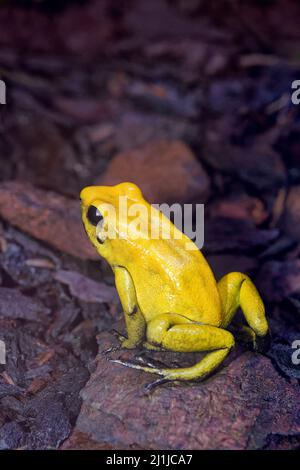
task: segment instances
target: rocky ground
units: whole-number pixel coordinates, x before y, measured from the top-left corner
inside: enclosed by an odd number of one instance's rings
[[[215,449],[294,449],[300,447],[299,381],[300,367],[292,363],[293,341],[300,340],[300,263],[299,259],[300,221],[299,108],[290,102],[292,80],[300,78],[300,37],[298,23],[300,8],[296,1],[242,2],[220,1],[214,5],[200,0],[169,2],[165,0],[116,2],[93,0],[86,2],[53,2],[31,7],[29,2],[0,2],[0,75],[7,85],[7,105],[1,105],[0,176],[0,339],[6,342],[7,364],[0,366],[0,449],[88,448]],[[204,382],[189,384],[165,384],[148,393],[144,388],[154,376],[107,362],[103,351],[117,342],[113,329],[123,330],[122,314],[110,270],[89,244],[80,221],[79,190],[89,183],[109,184],[128,179],[138,182],[151,202],[186,202],[205,203],[205,253],[218,279],[228,271],[241,270],[251,275],[265,300],[272,333],[271,349],[259,355],[239,343],[221,368]],[[197,355],[147,353],[147,357],[166,364],[180,365],[197,360]],[[133,359],[140,351],[121,352],[111,356]]]

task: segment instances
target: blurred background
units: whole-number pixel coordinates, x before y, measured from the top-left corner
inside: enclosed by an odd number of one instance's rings
[[[9,352],[7,366],[2,366],[1,379],[6,391],[0,402],[0,443],[5,448],[58,448],[72,433],[81,405],[79,393],[88,379],[92,362],[97,353],[96,335],[110,328],[121,316],[110,271],[89,244],[81,226],[78,192],[87,184],[113,184],[128,180],[138,184],[151,203],[205,203],[205,242],[203,250],[218,279],[227,272],[237,270],[250,274],[265,300],[273,336],[272,348],[266,355],[281,378],[298,386],[300,367],[291,362],[292,342],[299,337],[300,287],[299,243],[300,239],[300,107],[291,102],[292,82],[300,78],[300,3],[292,0],[240,1],[173,0],[0,1],[0,77],[6,85],[6,104],[0,105],[0,338],[6,341]],[[254,447],[295,448],[299,446],[299,425],[292,422],[282,430],[282,437],[251,441]],[[73,403],[63,407],[56,397],[57,390],[69,397],[71,373],[76,387]],[[226,448],[247,446],[240,435]],[[78,440],[69,447],[91,446]],[[222,441],[221,437],[209,448],[217,448]]]

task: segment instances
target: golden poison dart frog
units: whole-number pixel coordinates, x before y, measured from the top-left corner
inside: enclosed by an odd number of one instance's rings
[[[114,273],[116,286],[124,312],[128,338],[122,338],[122,347],[131,349],[141,346],[150,350],[163,350],[181,352],[194,352],[203,351],[208,352],[201,361],[190,367],[174,368],[160,368],[150,363],[132,363],[119,360],[112,361],[161,376],[160,382],[167,380],[192,380],[202,378],[217,368],[226,357],[235,344],[234,335],[226,329],[240,306],[247,323],[244,327],[255,342],[256,337],[263,337],[269,332],[263,302],[256,288],[248,276],[239,272],[233,272],[226,275],[217,282],[206,260],[197,246],[164,215],[145,200],[140,189],[132,183],[125,182],[114,186],[92,186],[84,188],[81,193],[82,220],[89,238],[99,253],[110,265]],[[151,225],[156,235],[152,238]],[[138,223],[135,216],[139,212]],[[166,231],[170,235],[164,237]]]

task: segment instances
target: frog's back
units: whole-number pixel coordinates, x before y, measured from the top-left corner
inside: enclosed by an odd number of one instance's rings
[[[132,276],[139,305],[147,321],[160,314],[170,312],[181,314],[192,320],[218,326],[221,322],[221,304],[215,278],[207,262],[199,250],[187,250],[176,240],[168,240],[166,244],[165,240],[156,240],[139,253],[138,262],[136,258],[133,263],[128,263],[127,268]],[[149,255],[151,260],[151,265],[149,265]]]

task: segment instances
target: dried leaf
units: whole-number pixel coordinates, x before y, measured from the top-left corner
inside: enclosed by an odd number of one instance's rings
[[[117,296],[115,288],[111,287],[104,283],[98,282],[88,278],[77,272],[71,271],[59,270],[54,276],[57,281],[67,284],[70,289],[71,294],[76,297],[85,302],[100,303],[104,302],[108,303],[117,302]]]

